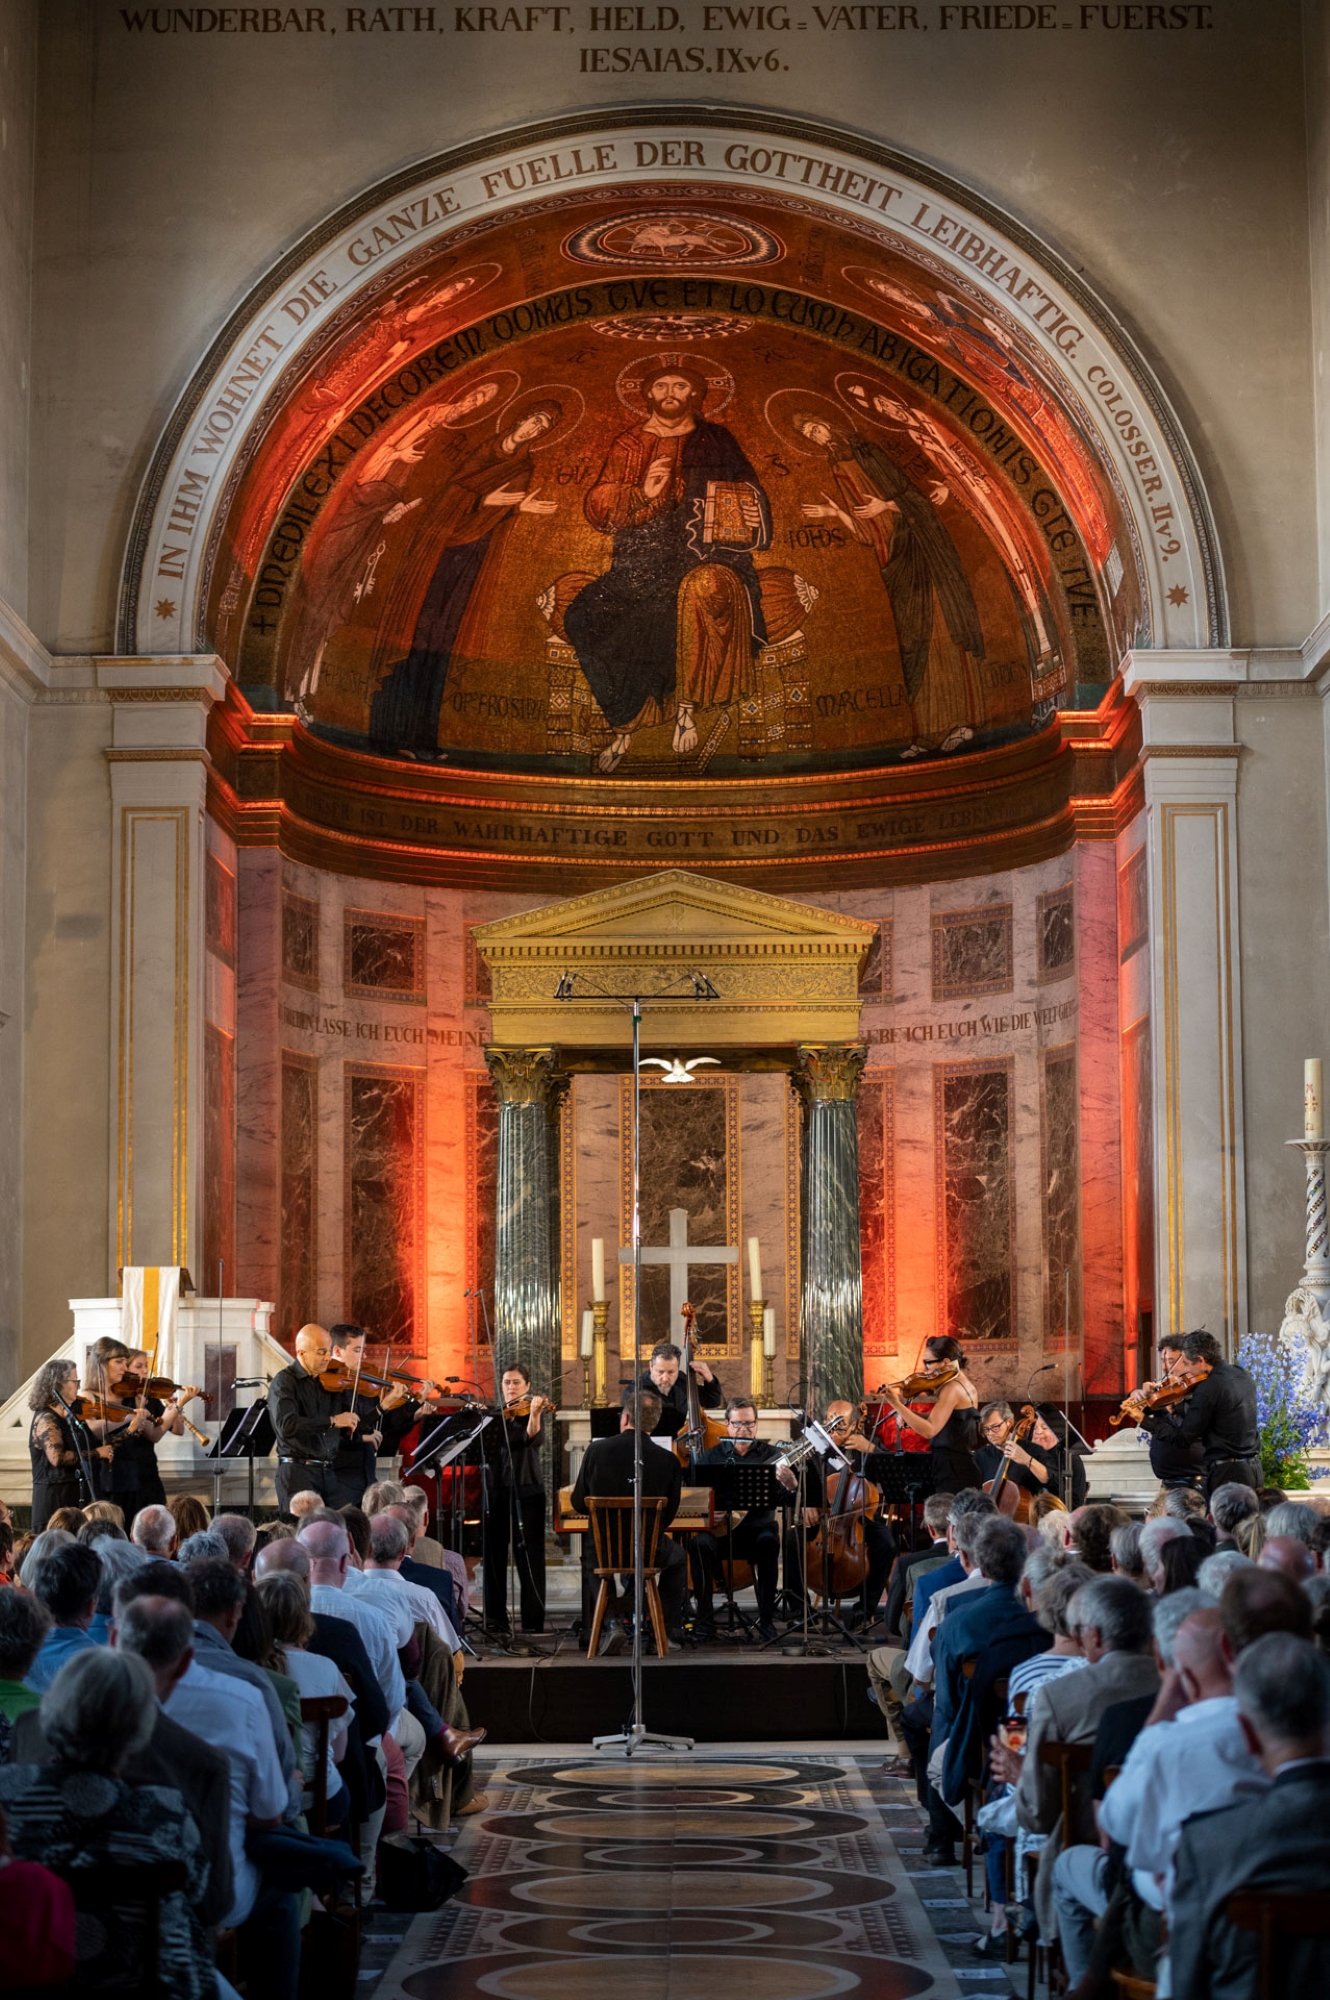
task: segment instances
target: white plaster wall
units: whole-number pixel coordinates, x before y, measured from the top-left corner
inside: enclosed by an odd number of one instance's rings
[[[1169,34],[940,32],[934,0],[916,10],[931,32],[822,33],[801,3],[790,10],[810,27],[782,38],[700,33],[701,0],[680,0],[691,43],[779,46],[788,68],[775,74],[646,79],[579,74],[579,35],[136,35],[123,31],[120,8],[89,0],[43,0],[38,211],[35,624],[56,649],[103,649],[110,643],[116,571],[134,490],[172,402],[228,312],[274,258],[342,201],[412,158],[513,123],[599,104],[675,101],[685,96],[824,117],[912,150],[995,199],[1062,249],[1138,330],[1190,426],[1221,521],[1239,642],[1300,642],[1316,618],[1313,439],[1300,0],[1217,5],[1215,32]]]
[[[22,618],[27,616],[27,503],[33,175],[36,117],[37,0],[0,0],[0,595]]]

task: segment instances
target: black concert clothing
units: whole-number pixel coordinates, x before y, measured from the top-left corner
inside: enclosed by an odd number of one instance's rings
[[[649,1369],[638,1377],[637,1389],[651,1391],[661,1398],[663,1406],[662,1419],[659,1434],[674,1437],[687,1426],[688,1386],[682,1369],[668,1391],[661,1391],[652,1380]],[[724,1399],[720,1383],[713,1374],[712,1380],[705,1383],[694,1377],[698,1392],[699,1406],[704,1409],[716,1409],[721,1407]]]
[[[1047,1484],[1028,1468],[1013,1461],[1009,1464],[1005,1482],[1033,1495],[1056,1490],[1052,1483],[1052,1474]],[[973,1455],[983,1485],[995,1479],[1005,1460],[1002,1448],[989,1442],[980,1443]],[[1044,1455],[1027,1446],[1033,1456],[1037,1456],[1045,1463]],[[1049,1455],[1050,1460],[1056,1455],[1056,1451]]]
[[[365,1489],[363,1469],[352,1478],[338,1472],[336,1464],[343,1444],[343,1430],[332,1425],[332,1418],[350,1409],[350,1390],[329,1391],[296,1360],[273,1378],[268,1391],[268,1411],[277,1439],[278,1463],[275,1479],[279,1511],[288,1514],[290,1498],[299,1491],[316,1490],[330,1508],[359,1503]]]
[[[863,1524],[867,1562],[864,1583],[856,1595],[871,1616],[879,1605],[898,1549],[895,1536],[887,1520],[866,1515]],[[802,1616],[804,1543],[811,1544],[808,1557],[813,1593],[821,1597],[820,1558],[816,1542],[816,1530],[807,1530],[800,1520],[787,1531],[785,1550],[786,1590],[795,1608],[795,1616]],[[807,1466],[803,1504],[826,1511],[825,1490],[826,1467],[818,1460]],[[858,1449],[842,1447],[842,1455],[850,1462],[855,1476],[861,1475],[868,1455]],[[841,1476],[833,1465],[832,1476]]]
[[[720,1564],[736,1560],[750,1563],[754,1570],[759,1625],[770,1626],[774,1617],[778,1585],[780,1528],[774,1508],[746,1510],[743,1520],[731,1526],[729,1534],[701,1531],[693,1537],[691,1571],[699,1623],[704,1628],[714,1624],[714,1591],[722,1584]],[[723,1438],[695,1459],[696,1466],[755,1465],[773,1464],[780,1456],[779,1447],[767,1440],[754,1440],[740,1453],[733,1438]]]
[[[525,1632],[542,1632],[545,1620],[545,1524],[546,1502],[542,1473],[540,1440],[528,1437],[528,1416],[498,1417],[500,1433],[497,1454],[488,1460],[489,1506],[485,1532],[484,1604],[486,1629],[502,1634],[511,1628],[505,1593],[510,1544],[518,1576],[521,1629]]]
[[[1255,1384],[1247,1371],[1232,1363],[1219,1362],[1176,1410],[1144,1411],[1141,1426],[1174,1446],[1200,1445],[1203,1454],[1205,1490],[1208,1496],[1224,1483],[1239,1483],[1259,1491],[1262,1481]]]
[[[681,1626],[687,1582],[687,1559],[682,1547],[666,1533],[678,1510],[682,1489],[682,1468],[675,1453],[642,1436],[642,1491],[644,1499],[663,1496],[666,1500],[657,1558],[661,1573],[657,1582],[668,1633],[676,1634]],[[594,1440],[585,1451],[572,1494],[573,1511],[586,1514],[589,1497],[632,1497],[635,1450],[634,1432],[630,1429],[607,1439]],[[592,1535],[583,1536],[584,1585],[596,1565]]]
[[[35,1412],[30,1426],[29,1441],[32,1477],[31,1527],[34,1534],[44,1529],[52,1514],[64,1507],[77,1507],[88,1499],[80,1469],[79,1457],[70,1423],[64,1416],[50,1409]],[[85,1439],[86,1451],[91,1454],[94,1440]],[[52,1454],[59,1462],[52,1464]]]
[[[113,1498],[125,1511],[127,1529],[137,1512],[150,1505],[166,1505],[166,1500],[155,1444],[142,1432],[130,1433],[127,1429],[121,1432],[114,1462],[107,1470],[115,1470],[120,1478],[119,1486],[105,1497]],[[147,1396],[144,1400],[144,1413],[155,1425],[160,1427],[166,1404],[156,1398]]]
[[[934,1477],[934,1490],[939,1493],[954,1493],[982,1485],[974,1455],[980,1440],[977,1408],[958,1405],[952,1412],[946,1423],[928,1442]]]

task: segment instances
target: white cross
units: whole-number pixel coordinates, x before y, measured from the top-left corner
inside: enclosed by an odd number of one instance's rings
[[[679,1325],[683,1307],[689,1298],[688,1272],[690,1265],[738,1263],[739,1253],[738,1246],[710,1247],[688,1246],[688,1212],[676,1207],[669,1212],[669,1246],[658,1248],[641,1247],[639,1254],[642,1265],[668,1265],[670,1269],[670,1303],[671,1339]],[[619,1263],[631,1266],[634,1262],[634,1250],[629,1246],[619,1249]]]

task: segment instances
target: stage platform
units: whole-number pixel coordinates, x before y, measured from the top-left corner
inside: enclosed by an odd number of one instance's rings
[[[886,1739],[880,1712],[868,1698],[866,1655],[845,1648],[828,1657],[786,1657],[777,1645],[769,1651],[735,1647],[689,1648],[662,1661],[647,1657],[643,1664],[644,1712],[650,1730],[688,1735],[701,1744]],[[593,1736],[614,1730],[631,1717],[633,1699],[629,1655],[588,1662],[567,1634],[558,1634],[561,1649],[547,1657],[508,1657],[491,1653],[467,1666],[463,1690],[472,1723],[485,1726],[492,1745],[588,1742]],[[547,1634],[543,1643],[550,1647],[556,1635]]]

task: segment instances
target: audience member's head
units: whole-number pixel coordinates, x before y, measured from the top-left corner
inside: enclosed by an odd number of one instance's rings
[[[377,1514],[386,1510],[390,1505],[406,1503],[408,1491],[404,1485],[396,1481],[381,1480],[369,1486],[362,1497],[361,1506],[366,1515],[372,1519]]]
[[[1231,1574],[1224,1586],[1219,1601],[1219,1609],[1231,1655],[1236,1658],[1259,1638],[1278,1631],[1310,1641],[1312,1631],[1312,1609],[1309,1597],[1294,1581],[1277,1571],[1263,1570],[1253,1564]]]
[[[1071,1604],[1083,1587],[1094,1580],[1095,1573],[1076,1560],[1064,1557],[1059,1566],[1046,1576],[1035,1591],[1034,1610],[1039,1623],[1057,1641],[1069,1642],[1077,1640],[1069,1618]]]
[[[99,1543],[116,1541],[127,1543],[129,1538],[123,1529],[105,1517],[86,1520],[75,1537],[76,1541],[84,1546],[92,1547]]]
[[[113,1616],[118,1623],[126,1606],[144,1597],[164,1598],[183,1606],[189,1614],[192,1628],[194,1605],[194,1592],[188,1576],[174,1562],[159,1559],[147,1561],[137,1570],[117,1584],[113,1598]]]
[[[281,1648],[305,1649],[315,1631],[308,1583],[296,1573],[279,1571],[263,1576],[256,1587],[274,1643]]]
[[[1145,1522],[1142,1528],[1140,1547],[1144,1574],[1149,1588],[1158,1593],[1163,1587],[1162,1549],[1169,1541],[1188,1536],[1188,1530],[1184,1524],[1166,1515],[1161,1515]]]
[[[358,1562],[362,1565],[369,1560],[371,1551],[370,1523],[363,1510],[356,1506],[348,1504],[337,1510],[342,1518]]]
[[[11,1577],[15,1566],[14,1561],[15,1532],[11,1522],[0,1521],[0,1577]]]
[[[311,1583],[340,1586],[349,1561],[350,1543],[345,1523],[339,1520],[319,1520],[308,1523],[300,1530],[298,1541],[308,1552],[311,1563]]]
[[[247,1584],[227,1558],[223,1557],[202,1557],[188,1564],[185,1570],[194,1593],[195,1620],[212,1626],[230,1643],[239,1624],[247,1592]]]
[[[1307,1503],[1285,1500],[1265,1514],[1266,1538],[1287,1537],[1297,1539],[1309,1548],[1315,1547],[1322,1519],[1316,1508]]]
[[[1197,1585],[1216,1606],[1229,1576],[1240,1570],[1253,1567],[1248,1558],[1235,1548],[1217,1551],[1204,1559],[1197,1576]]]
[[[1152,1640],[1151,1605],[1144,1593],[1127,1579],[1098,1573],[1091,1582],[1082,1586],[1073,1600],[1067,1616],[1073,1635],[1079,1638],[1087,1660],[1092,1664],[1108,1653],[1138,1654],[1148,1650]]]
[[[0,1682],[22,1682],[26,1677],[51,1626],[51,1615],[46,1606],[27,1591],[6,1588],[0,1591]]]
[[[1130,1520],[1113,1529],[1109,1542],[1113,1573],[1122,1575],[1139,1584],[1145,1580],[1141,1547],[1142,1523]]]
[[[1330,1575],[1322,1571],[1307,1580],[1303,1588],[1312,1606],[1314,1640],[1322,1652],[1330,1655]]]
[[[306,1489],[291,1496],[288,1506],[288,1511],[297,1526],[313,1513],[322,1509],[324,1505],[322,1494],[313,1489]]]
[[[1228,1482],[1216,1488],[1210,1499],[1210,1516],[1221,1538],[1232,1538],[1239,1523],[1260,1511],[1258,1497],[1248,1486],[1235,1482]]]
[[[1238,1521],[1233,1537],[1240,1551],[1255,1563],[1258,1559],[1266,1539],[1266,1513],[1263,1509]]]
[[[146,1594],[117,1604],[112,1643],[117,1650],[141,1658],[153,1676],[158,1700],[164,1703],[193,1660],[193,1619],[188,1607],[180,1601],[158,1595]]]
[[[311,1557],[307,1547],[292,1536],[271,1541],[256,1552],[253,1574],[257,1580],[279,1574],[292,1574],[308,1582],[311,1572]]]
[[[126,1524],[123,1510],[119,1505],[108,1500],[95,1500],[84,1509],[84,1522],[101,1521],[108,1522],[123,1531]]]
[[[255,1562],[260,1553],[271,1545],[283,1540],[294,1540],[297,1532],[297,1524],[293,1521],[273,1519],[259,1524],[256,1531],[255,1548]]]
[[[1279,1572],[1302,1584],[1316,1571],[1316,1558],[1306,1542],[1290,1534],[1268,1534],[1258,1562],[1260,1568]]]
[[[953,1516],[951,1535],[953,1547],[963,1560],[968,1570],[973,1571],[977,1566],[977,1547],[980,1534],[997,1517],[996,1509],[986,1514],[975,1509]]]
[[[71,1770],[106,1775],[116,1775],[127,1760],[145,1746],[153,1731],[157,1710],[154,1680],[144,1660],[108,1647],[93,1647],[76,1653],[66,1662],[41,1700],[41,1722],[53,1763]]]
[[[39,1565],[45,1557],[60,1547],[76,1545],[73,1533],[63,1529],[48,1527],[33,1538],[28,1549],[22,1556],[19,1568],[19,1576],[22,1586],[30,1591],[33,1587],[33,1580]]]
[[[410,1535],[404,1524],[392,1514],[381,1513],[370,1522],[370,1548],[369,1563],[374,1568],[395,1569],[399,1566],[409,1547]]]
[[[1330,1661],[1311,1643],[1290,1633],[1277,1632],[1254,1641],[1239,1657],[1233,1677],[1240,1721],[1252,1752],[1259,1757],[1267,1773],[1274,1774],[1281,1766],[1301,1759],[1323,1758],[1330,1754]]]
[[[283,1651],[274,1638],[264,1604],[253,1584],[242,1578],[246,1586],[239,1619],[229,1642],[237,1656],[271,1672],[286,1673],[287,1665]]]
[[[207,1508],[195,1495],[174,1495],[167,1503],[176,1525],[177,1540],[181,1545],[188,1536],[205,1531],[209,1528],[211,1517]]]
[[[119,1582],[138,1571],[147,1560],[143,1552],[124,1538],[113,1542],[101,1541],[98,1545],[97,1552],[101,1565],[101,1574],[95,1600],[95,1611],[98,1616],[107,1617],[112,1613],[114,1591]]]
[[[1164,1516],[1188,1523],[1206,1517],[1207,1509],[1204,1497],[1192,1487],[1167,1489],[1164,1496],[1162,1512]]]
[[[1266,1486],[1260,1489],[1257,1495],[1258,1503],[1262,1515],[1267,1514],[1284,1501],[1284,1494],[1282,1488]]]
[[[1057,1524],[1060,1528],[1066,1521],[1066,1509],[1058,1497],[1046,1490],[1032,1496],[1030,1510],[1030,1524],[1042,1530],[1044,1522],[1050,1515],[1063,1517]]]
[[[46,1525],[46,1532],[66,1532],[72,1539],[76,1537],[86,1518],[84,1510],[73,1506],[56,1509],[50,1516]]]
[[[1185,1537],[1175,1538],[1164,1543],[1159,1553],[1159,1564],[1161,1576],[1159,1595],[1163,1597],[1181,1589],[1194,1587],[1207,1553],[1206,1546],[1189,1530]]]
[[[236,1569],[244,1573],[248,1569],[256,1538],[255,1526],[246,1518],[234,1513],[221,1513],[214,1517],[210,1530],[222,1539],[228,1558]]]
[[[177,1545],[177,1532],[175,1519],[166,1506],[152,1504],[137,1512],[132,1525],[131,1539],[150,1556],[166,1558],[172,1555]]]
[[[940,1540],[945,1538],[950,1512],[951,1496],[939,1493],[929,1494],[924,1504],[923,1515],[925,1526],[932,1540]]]
[[[1208,1605],[1193,1611],[1177,1630],[1173,1644],[1173,1666],[1188,1704],[1230,1696],[1232,1687],[1232,1667],[1225,1644],[1222,1621],[1216,1607]]]
[[[50,1612],[55,1625],[65,1627],[81,1626],[86,1629],[91,1620],[102,1573],[102,1562],[95,1550],[72,1541],[53,1550],[37,1563],[29,1588]]]
[[[404,1502],[390,1504],[380,1511],[390,1518],[397,1519],[403,1526],[408,1536],[407,1555],[411,1555],[420,1533],[420,1520],[415,1509]]]
[[[1114,1529],[1127,1523],[1129,1516],[1122,1509],[1108,1503],[1093,1503],[1076,1510],[1071,1519],[1071,1548],[1077,1558],[1098,1574],[1109,1575],[1112,1569],[1111,1538]]]
[[[981,1574],[991,1582],[1015,1587],[1020,1580],[1029,1551],[1024,1531],[1013,1522],[999,1515],[981,1522],[974,1544],[973,1553],[975,1562]]]
[[[1065,1551],[1055,1549],[1041,1540],[1036,1540],[1035,1546],[1028,1549],[1022,1570],[1020,1587],[1022,1596],[1029,1607],[1033,1609],[1035,1595],[1044,1581],[1058,1570],[1066,1568],[1073,1560]]]
[[[1207,1608],[1207,1601],[1199,1589],[1182,1588],[1154,1602],[1151,1617],[1152,1638],[1157,1661],[1162,1671],[1174,1665],[1174,1637],[1186,1620],[1194,1613]]]
[[[979,1522],[996,1514],[997,1509],[989,1494],[977,1488],[967,1488],[951,1496],[948,1523],[948,1546],[954,1552],[960,1551],[962,1546],[961,1536],[964,1532],[972,1541],[973,1533]]]
[[[186,1567],[198,1560],[217,1560],[230,1561],[230,1554],[226,1542],[221,1534],[210,1528],[185,1536],[180,1543],[177,1560]]]

